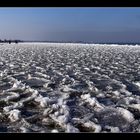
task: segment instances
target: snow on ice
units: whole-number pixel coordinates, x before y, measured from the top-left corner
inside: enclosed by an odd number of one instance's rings
[[[23,133],[32,132],[49,132],[53,133],[64,132],[68,133],[91,132],[95,133],[118,132],[139,132],[140,124],[140,64],[140,45],[120,45],[114,44],[110,45],[106,44],[87,44],[65,43],[19,43],[17,44],[8,44],[0,45],[0,121],[6,132],[19,132]],[[0,132],[4,131],[0,127]]]

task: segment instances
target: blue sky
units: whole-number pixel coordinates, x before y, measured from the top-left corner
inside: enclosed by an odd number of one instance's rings
[[[15,39],[30,40],[43,41],[47,40],[52,41],[83,41],[87,42],[91,41],[96,43],[109,42],[124,42],[126,43],[140,42],[140,8],[115,8],[117,7],[111,8],[94,8],[55,8],[46,8],[0,8],[0,39]]]

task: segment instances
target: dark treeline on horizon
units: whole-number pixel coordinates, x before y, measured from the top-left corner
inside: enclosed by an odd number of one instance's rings
[[[1,40],[0,38],[0,43],[9,43],[7,44],[15,43],[16,44],[22,42],[38,42],[42,43],[40,42],[45,43],[72,43],[87,44],[111,44],[126,45],[140,45],[140,42],[101,42],[103,41],[99,42],[95,41],[96,42],[92,41],[59,41],[45,40],[47,41],[43,40],[45,41],[41,40],[43,41],[39,40],[41,41],[37,40],[39,41],[35,40],[27,40],[13,39],[15,40],[11,39],[7,39]]]
[[[15,40],[7,39],[1,40],[0,38],[0,43],[7,43],[11,44],[12,43],[16,43],[16,44],[20,42],[24,42],[21,40]]]

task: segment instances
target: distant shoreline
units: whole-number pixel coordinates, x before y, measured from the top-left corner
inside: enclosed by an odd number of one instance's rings
[[[74,41],[73,42],[71,41],[66,41],[68,42],[64,41],[31,41],[21,40],[17,43],[61,43],[76,44],[91,44],[106,45],[140,45],[140,43],[116,43],[118,42],[113,43],[115,42],[109,43],[105,42],[107,43],[103,42],[100,43],[96,42],[88,42],[76,41],[78,42]],[[0,42],[0,44],[5,44],[8,42]],[[14,41],[10,42],[13,43],[14,43]]]
[[[111,42],[113,43],[108,43],[102,42],[104,43],[100,42],[102,43],[92,42],[76,42],[66,41],[68,42],[60,41],[23,41],[20,43],[68,43],[81,44],[95,44],[106,45],[104,44],[109,45],[140,45],[140,43],[120,43],[114,42],[116,43]]]

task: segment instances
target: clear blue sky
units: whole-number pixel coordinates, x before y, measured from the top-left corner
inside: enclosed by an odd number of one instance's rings
[[[140,42],[140,8],[96,8],[56,8],[46,8],[0,8],[0,39],[17,39],[43,41],[43,40],[58,41],[90,41],[102,43],[103,42]]]

